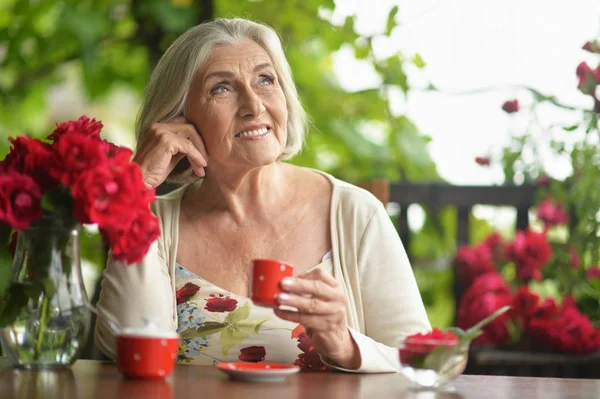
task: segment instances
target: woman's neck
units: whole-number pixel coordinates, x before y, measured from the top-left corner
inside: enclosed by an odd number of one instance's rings
[[[268,217],[283,210],[292,200],[291,190],[293,186],[292,169],[288,164],[276,162],[271,164],[249,170],[236,171],[220,169],[208,171],[201,186],[191,192],[187,193],[189,203],[193,203],[192,212],[197,215],[206,211],[228,213],[236,223],[241,223],[250,217]]]

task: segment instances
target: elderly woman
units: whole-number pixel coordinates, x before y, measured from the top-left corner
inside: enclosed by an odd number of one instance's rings
[[[153,209],[161,222],[161,235],[140,264],[128,267],[109,258],[98,305],[124,326],[141,327],[144,318],[153,319],[160,327],[178,331],[182,337],[177,360],[194,364],[212,364],[216,361],[263,361],[294,364],[313,369],[333,368],[361,372],[394,372],[400,367],[395,345],[400,336],[431,329],[405,250],[382,204],[371,194],[325,173],[284,163],[301,150],[306,120],[278,35],[268,26],[241,19],[220,19],[191,28],[170,46],[153,72],[137,125],[138,146],[134,160],[140,165],[147,185],[155,188],[166,180],[182,184],[180,188],[157,199]],[[294,277],[284,280],[277,310],[254,305],[248,297],[252,260],[256,258],[277,259],[294,265]],[[115,358],[115,340],[106,323],[99,319],[95,333],[96,346],[108,357]]]

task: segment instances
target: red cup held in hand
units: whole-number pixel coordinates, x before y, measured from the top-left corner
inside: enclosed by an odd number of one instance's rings
[[[293,274],[293,266],[289,264],[276,260],[266,259],[255,259],[253,262],[253,270],[250,294],[251,300],[258,305],[268,307],[278,307],[276,299],[278,294],[282,292],[280,285],[281,280],[286,277],[291,277]]]

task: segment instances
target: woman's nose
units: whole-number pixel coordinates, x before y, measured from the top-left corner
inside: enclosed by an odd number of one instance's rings
[[[266,110],[261,98],[250,88],[246,88],[241,94],[240,99],[239,114],[241,117],[252,116],[259,116]]]

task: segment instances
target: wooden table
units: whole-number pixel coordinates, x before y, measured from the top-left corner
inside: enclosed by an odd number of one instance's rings
[[[379,398],[418,398],[423,399],[446,398],[515,398],[519,399],[536,398],[552,399],[557,398],[600,398],[600,380],[592,380],[462,375],[455,382],[457,393],[412,392],[406,389],[406,380],[398,374],[359,375],[329,372],[321,373],[302,372],[291,377],[282,383],[254,383],[233,381],[215,368],[203,366],[178,365],[173,375],[164,381],[129,380],[121,377],[114,364],[87,360],[77,361],[71,369],[52,371],[32,371],[13,369],[6,358],[0,358],[0,399],[22,399],[52,398],[69,399],[74,398],[121,399],[152,398],[169,399],[173,398],[198,399],[211,398],[274,399],[322,399]]]

